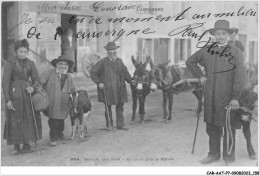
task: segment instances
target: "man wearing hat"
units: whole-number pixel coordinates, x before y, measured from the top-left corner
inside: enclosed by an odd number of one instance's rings
[[[111,130],[113,126],[113,122],[111,106],[116,104],[116,125],[117,129],[122,130],[128,130],[124,126],[124,120],[123,111],[124,103],[128,101],[127,96],[126,84],[125,81],[129,83],[131,82],[131,77],[126,67],[120,58],[117,57],[117,51],[118,47],[115,42],[110,42],[104,47],[107,51],[107,57],[103,58],[92,68],[90,72],[92,80],[97,84],[98,94],[98,101],[105,103],[105,112],[106,124],[107,130]]]
[[[239,103],[238,100],[243,90],[245,77],[245,71],[243,67],[243,57],[241,51],[236,47],[227,42],[232,31],[229,27],[229,22],[225,20],[217,20],[213,29],[209,29],[209,33],[216,37],[216,43],[213,43],[202,48],[185,61],[188,68],[196,77],[200,78],[201,83],[205,84],[204,101],[205,102],[204,109],[204,120],[206,123],[206,131],[209,137],[209,152],[207,157],[200,162],[203,164],[209,164],[218,161],[221,156],[220,152],[221,140],[221,136],[224,128],[223,151],[223,158],[226,164],[228,164],[235,161],[235,129],[241,128],[241,122],[240,117],[236,115],[236,111],[239,107]],[[231,121],[230,119],[231,129],[226,124],[226,107],[231,107]],[[198,65],[204,66],[206,74],[203,75]],[[232,133],[232,136],[227,135],[227,132]],[[228,137],[230,141],[227,141]]]
[[[232,32],[230,36],[230,40],[229,43],[237,47],[243,52],[244,52],[244,47],[242,43],[238,40],[236,38],[237,35],[239,30],[237,29],[239,28],[232,28]]]
[[[64,130],[64,121],[67,117],[69,112],[69,104],[68,102],[69,98],[69,94],[63,94],[71,91],[76,89],[75,88],[72,78],[68,73],[68,71],[74,63],[72,60],[65,55],[63,55],[51,61],[51,63],[55,68],[47,71],[43,73],[40,80],[45,89],[49,96],[50,104],[48,109],[43,113],[50,118],[48,122],[50,129],[50,134],[49,132],[50,140],[50,146],[56,146],[58,139],[63,140],[64,138],[63,132]]]

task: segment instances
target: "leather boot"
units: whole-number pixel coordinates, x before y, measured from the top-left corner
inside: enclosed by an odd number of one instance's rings
[[[24,152],[29,151],[31,150],[31,146],[27,143],[25,144],[23,144],[23,148],[22,149]]]
[[[19,144],[15,144],[17,145],[14,145],[14,150],[12,154],[13,155],[17,155],[21,153],[20,145]]]
[[[211,155],[209,155],[209,156],[205,158],[202,160],[201,159],[201,164],[210,164],[219,160],[220,157],[215,156]]]

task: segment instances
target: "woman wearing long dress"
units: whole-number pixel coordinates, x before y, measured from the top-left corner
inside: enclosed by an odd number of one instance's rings
[[[6,108],[5,107],[6,118],[4,130],[4,137],[7,141],[7,145],[14,145],[14,153],[12,154],[17,154],[31,150],[30,143],[36,142],[37,140],[42,138],[42,134],[41,117],[39,112],[35,112],[35,120],[33,114],[30,98],[30,94],[33,93],[35,84],[39,84],[39,76],[34,62],[26,57],[29,51],[29,42],[25,39],[16,42],[14,48],[16,53],[16,57],[12,59],[7,61],[4,66],[3,78],[2,85]],[[20,144],[23,144],[22,151],[20,148]],[[36,125],[34,124],[36,119]]]

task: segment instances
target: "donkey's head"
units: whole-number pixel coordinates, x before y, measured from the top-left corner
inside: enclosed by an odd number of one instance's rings
[[[146,67],[149,61],[150,61],[150,57],[146,57],[146,61],[144,63],[136,61],[133,55],[132,57],[132,61],[135,67],[135,71],[133,77],[133,78],[135,81],[137,85],[136,86],[137,90],[143,90],[144,85],[146,87],[150,85],[150,74],[146,69]]]
[[[156,65],[158,66],[154,66],[152,62],[151,66],[152,64],[152,73],[154,82],[158,85],[158,88],[162,89],[165,85],[165,79],[167,75],[167,73],[169,70],[169,61],[163,63],[161,64]]]
[[[253,115],[256,115],[256,111],[257,112],[255,108],[257,107],[257,103],[258,95],[256,91],[255,93],[254,86],[252,85],[246,85],[239,99],[239,103],[241,107],[240,106],[241,115],[242,119],[246,118],[251,119]],[[253,84],[249,82],[248,84]]]
[[[151,65],[153,65],[152,68],[152,73],[154,81],[158,86],[158,88],[163,89],[163,90],[166,89],[170,88],[171,84],[175,83],[180,80],[180,76],[177,69],[174,65],[172,67],[170,64],[170,60],[169,60],[165,62],[157,65],[158,66],[154,66],[152,63]]]
[[[76,90],[78,91],[74,90],[69,91],[71,92],[62,93],[64,94],[68,94],[69,96],[69,105],[71,110],[70,110],[73,115],[74,113],[74,115],[78,113],[78,106],[79,98],[79,94],[85,90]]]

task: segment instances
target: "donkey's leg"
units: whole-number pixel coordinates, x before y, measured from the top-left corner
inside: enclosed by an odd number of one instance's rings
[[[112,105],[108,105],[109,116],[110,120],[110,127],[113,127],[113,122],[112,111],[111,107],[112,109]]]
[[[243,131],[246,141],[247,145],[247,150],[250,158],[252,159],[256,159],[255,153],[251,142],[251,138],[250,125],[250,121],[248,122],[242,121]]]
[[[79,129],[80,135],[80,139],[83,139],[84,138],[83,129],[83,112],[80,112],[78,116],[79,120]]]
[[[72,130],[71,139],[74,139],[75,135],[76,135],[79,124],[79,122],[78,118],[75,118],[74,122],[74,126],[72,126]]]
[[[139,108],[140,116],[140,121],[143,122],[144,120],[144,113],[145,115],[144,111],[145,101],[145,97],[141,96],[140,98],[139,96],[140,110]]]
[[[164,115],[163,119],[167,119],[168,113],[167,106],[168,96],[167,98],[167,93],[163,92],[163,105]]]
[[[169,115],[168,120],[171,120],[172,118],[172,112],[173,100],[173,96],[174,90],[172,89],[170,89],[168,93],[169,105],[168,103]]]
[[[74,113],[70,113],[71,127],[71,139],[74,139],[76,130],[75,122],[75,118],[73,114]]]
[[[132,122],[130,123],[134,123],[135,121],[136,116],[137,102],[137,97],[136,92],[135,94],[132,90],[132,97],[133,101],[132,110],[133,110],[132,115],[132,121],[131,119]]]
[[[87,127],[89,122],[89,120],[91,116],[91,111],[86,112],[88,113],[83,113],[83,125],[84,131],[83,129],[84,133],[84,137],[88,137],[91,135],[88,135],[88,131]]]

